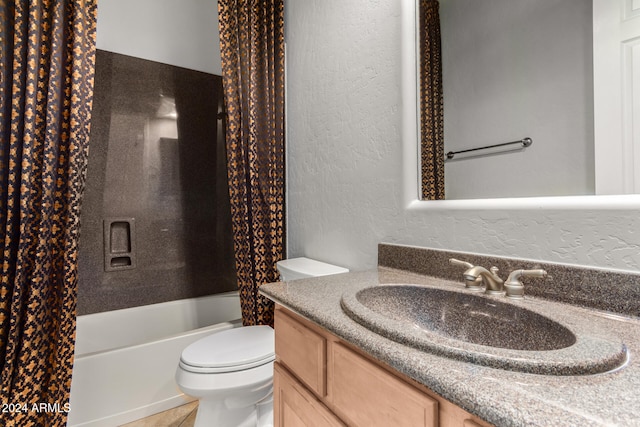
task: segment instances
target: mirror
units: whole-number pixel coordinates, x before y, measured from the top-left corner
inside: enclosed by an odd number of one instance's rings
[[[594,146],[593,6],[591,0],[439,0],[441,40],[444,152],[461,152],[443,163],[446,200],[584,195],[596,195],[596,150]],[[528,147],[519,144],[476,150],[480,148],[524,139],[529,137],[534,142]],[[417,13],[416,34],[421,22]]]

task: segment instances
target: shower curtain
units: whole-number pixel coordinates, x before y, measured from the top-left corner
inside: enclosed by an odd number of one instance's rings
[[[0,3],[0,241],[2,245],[0,279],[0,401],[5,411],[0,412],[0,426],[65,426],[67,417],[74,348],[77,276],[77,261],[80,199],[84,183],[92,102],[97,4],[95,0],[19,0]]]
[[[259,285],[277,280],[276,262],[283,258],[285,232],[284,175],[284,0],[218,0],[218,7],[224,95],[227,118],[226,130],[227,164],[233,229],[235,257],[243,320],[244,325],[273,324],[273,307],[270,301],[258,294]]]
[[[442,82],[441,45],[439,10],[439,4],[437,0],[419,0],[419,28],[420,112],[421,162],[422,192],[422,199],[427,200],[437,200],[445,198],[444,171],[443,101]]]

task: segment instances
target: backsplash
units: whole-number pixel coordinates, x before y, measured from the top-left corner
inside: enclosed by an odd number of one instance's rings
[[[595,268],[514,258],[497,257],[468,253],[410,246],[394,245],[382,243],[378,245],[378,266],[392,268],[455,281],[463,282],[464,267],[452,265],[447,261],[451,258],[455,258],[488,268],[495,266],[499,268],[498,275],[505,280],[511,271],[518,269],[536,269],[541,268],[547,271],[548,275],[545,279],[523,277],[521,281],[525,286],[525,294],[560,302],[632,316],[640,317],[640,274]]]

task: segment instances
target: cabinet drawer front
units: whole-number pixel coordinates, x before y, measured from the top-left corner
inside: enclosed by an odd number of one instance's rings
[[[279,361],[314,392],[322,398],[326,393],[326,339],[285,314],[280,310],[276,310],[275,317],[275,328],[276,332],[275,349]]]
[[[340,427],[345,426],[326,407],[290,375],[287,370],[277,363],[274,363],[274,419],[276,427]]]
[[[381,426],[410,427],[422,426],[429,427],[438,426],[438,402],[430,397],[342,345],[333,342],[330,347],[328,374],[328,398],[342,418],[350,425],[365,427]]]

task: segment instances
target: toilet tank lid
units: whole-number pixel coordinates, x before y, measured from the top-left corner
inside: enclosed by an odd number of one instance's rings
[[[278,261],[277,264],[279,271],[292,271],[310,276],[311,277],[329,275],[349,272],[349,270],[345,268],[330,264],[304,257],[295,258]]]

